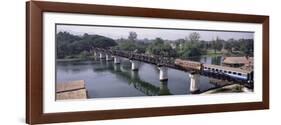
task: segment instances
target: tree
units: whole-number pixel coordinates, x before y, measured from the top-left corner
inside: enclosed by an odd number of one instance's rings
[[[228,52],[232,52],[233,45],[235,41],[232,37],[231,39],[227,40],[224,45],[224,50],[225,48]]]
[[[192,32],[192,34],[191,32],[187,38],[186,36],[186,42],[180,44],[180,45],[177,49],[178,56],[183,58],[198,57],[202,55],[203,52],[204,54],[204,49],[207,48],[206,42],[204,41],[200,41],[200,34],[196,32]]]
[[[248,55],[253,55],[253,47],[254,47],[253,43],[253,39],[241,39],[237,40],[239,41],[240,48],[239,46],[240,49],[239,50],[245,54]]]
[[[82,39],[78,36],[75,36],[67,32],[60,32],[56,34],[56,44],[57,54],[57,58],[64,58],[66,56],[71,54],[72,50],[72,48],[70,48],[71,44],[72,44],[76,41],[78,41]]]
[[[158,37],[154,40],[154,45],[163,45],[164,44],[164,40]]]
[[[128,38],[130,41],[131,42],[135,42],[137,38],[137,33],[135,32],[129,32],[129,34]]]
[[[90,52],[93,47],[106,48],[116,46],[117,44],[113,39],[106,37],[98,35],[90,35],[85,33],[83,36],[79,36],[73,35],[67,32],[60,32],[56,34],[57,52],[57,58],[75,57],[75,56],[79,58],[82,57],[88,56],[86,53]]]
[[[199,43],[195,43],[187,42],[189,43],[185,43],[182,50],[178,53],[180,53],[180,57],[184,58],[197,57],[198,57],[202,55],[202,51],[199,47]]]
[[[147,43],[141,42],[133,42],[127,39],[118,39],[118,44],[119,42],[118,46],[115,47],[115,49],[129,51],[134,51],[138,53],[145,53],[147,46],[148,46]]]
[[[199,42],[200,36],[200,34],[196,32],[194,32],[190,34],[189,37],[190,42],[194,43],[195,42]]]
[[[216,40],[213,40],[212,43],[212,48],[213,48],[215,52],[216,54],[216,52],[221,50],[223,46],[223,40],[218,37],[217,36]]]
[[[137,49],[137,47],[134,43],[127,41],[126,41],[119,43],[118,48],[118,49],[128,51],[133,51]]]
[[[157,38],[153,41],[154,42],[147,47],[147,52],[151,53],[149,54],[157,55],[165,57],[176,57],[177,55],[176,50],[172,49],[172,48],[169,44],[165,43],[163,39],[159,38]]]
[[[96,36],[92,36],[93,43],[92,44],[93,47],[106,48],[112,47],[117,45],[117,43],[112,39],[107,37],[95,35]]]
[[[227,49],[230,54],[236,54],[252,56],[253,54],[254,43],[252,42],[254,42],[253,39],[240,39],[236,40],[232,38],[232,39],[227,40],[227,42],[225,42],[225,49]],[[235,51],[232,50],[234,49]]]

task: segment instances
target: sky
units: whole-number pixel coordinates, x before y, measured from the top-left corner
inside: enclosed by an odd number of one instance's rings
[[[82,35],[85,33],[89,33],[87,34],[93,35],[95,34],[105,36],[114,39],[124,38],[128,38],[129,32],[136,32],[137,34],[137,39],[154,39],[158,37],[160,37],[163,39],[168,40],[172,40],[183,39],[189,36],[190,33],[196,32],[200,34],[200,40],[205,40],[207,41],[216,39],[218,37],[221,39],[227,40],[232,38],[235,39],[242,39],[240,38],[249,39],[253,39],[255,33],[251,32],[246,32],[220,31],[216,31],[196,30],[192,30],[186,29],[182,30],[168,29],[157,29],[147,28],[117,27],[101,26],[71,25],[66,25],[60,24],[56,26],[57,30],[57,33],[63,31],[61,32],[66,31],[72,34],[77,35]]]

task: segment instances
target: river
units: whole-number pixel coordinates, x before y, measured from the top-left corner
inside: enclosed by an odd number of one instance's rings
[[[85,80],[86,86],[88,93],[89,98],[97,98],[120,97],[150,96],[167,95],[179,95],[192,94],[189,90],[190,84],[189,73],[169,68],[168,71],[168,81],[162,82],[159,79],[159,72],[158,68],[154,65],[145,63],[140,63],[139,71],[131,71],[130,63],[128,59],[123,58],[120,65],[113,64],[113,61],[98,60],[84,61],[74,61],[56,62],[56,83],[62,83],[67,81],[80,80]],[[208,77],[200,76],[200,91],[204,91],[209,89],[215,87],[215,85],[211,84]],[[196,60],[204,63],[213,64],[221,64],[221,57],[202,57]]]

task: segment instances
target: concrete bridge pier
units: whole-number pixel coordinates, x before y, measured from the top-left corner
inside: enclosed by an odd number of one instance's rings
[[[100,58],[101,59],[105,59],[105,54],[101,52],[99,56]]]
[[[112,56],[110,54],[106,54],[106,59],[107,61],[111,61],[112,60]]]
[[[199,82],[200,75],[196,73],[191,73],[189,74],[190,80],[190,91],[191,93],[195,93],[201,90],[199,90],[199,86],[200,80]]]
[[[131,69],[134,71],[138,71],[139,67],[139,62],[135,60],[130,60],[131,64]]]
[[[157,68],[160,70],[159,75],[159,80],[162,81],[167,81],[168,79],[168,68],[164,66],[161,66]]]
[[[120,57],[116,56],[114,56],[114,64],[120,64],[121,62],[121,61]]]

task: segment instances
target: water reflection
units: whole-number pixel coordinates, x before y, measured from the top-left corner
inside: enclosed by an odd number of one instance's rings
[[[92,69],[96,72],[106,72],[108,71],[117,76],[117,78],[121,79],[122,81],[126,81],[123,83],[127,83],[130,86],[132,86],[144,94],[148,96],[165,95],[171,95],[171,93],[169,91],[167,84],[167,82],[161,81],[160,87],[154,85],[141,79],[138,71],[133,71],[127,66],[126,66],[119,64],[113,64],[113,62],[106,62],[106,65],[101,65],[100,67],[96,67]]]

